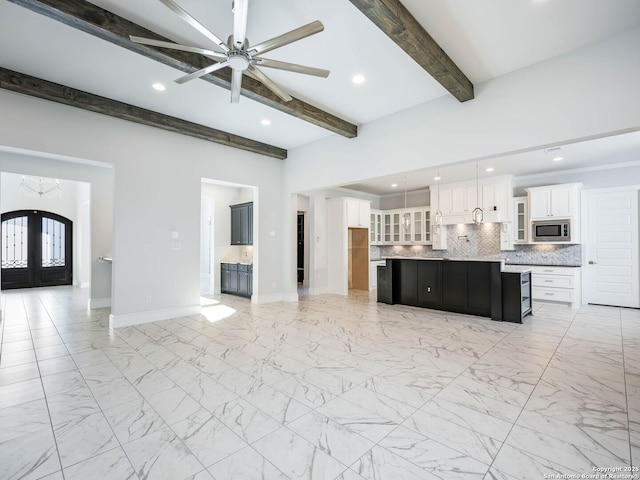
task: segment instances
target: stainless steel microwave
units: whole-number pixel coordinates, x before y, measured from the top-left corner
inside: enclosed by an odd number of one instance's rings
[[[532,238],[533,242],[571,242],[571,222],[567,219],[561,220],[532,221]]]

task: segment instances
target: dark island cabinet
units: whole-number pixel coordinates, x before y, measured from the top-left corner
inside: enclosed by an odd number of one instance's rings
[[[252,265],[235,263],[221,263],[221,293],[231,294],[248,297],[251,297],[252,293]]]
[[[418,306],[429,308],[440,308],[441,302],[441,262],[435,261],[423,261],[418,264],[417,293]]]
[[[442,261],[443,309],[463,313],[489,317],[501,320],[502,315],[500,263],[496,262],[466,261]]]
[[[430,308],[439,308],[441,303],[440,292],[440,261],[435,261],[393,260],[392,277],[393,303],[398,303],[408,305]],[[386,268],[390,268],[388,264]]]
[[[247,203],[239,204],[230,206],[231,212],[231,245],[253,245],[253,202],[249,202]]]
[[[453,262],[448,261],[443,263],[442,268],[442,304],[445,309],[453,311],[464,311],[467,307],[467,295],[468,291],[467,286],[467,262],[461,262],[457,261]]]
[[[492,261],[468,261],[397,259],[387,259],[386,266],[378,266],[378,282],[377,293],[379,302],[391,304],[401,304],[474,315],[489,317],[495,320],[502,320],[502,308],[501,263]]]
[[[502,272],[502,279],[503,313],[503,320],[520,324],[527,315],[532,314],[531,293],[531,271],[525,272]]]

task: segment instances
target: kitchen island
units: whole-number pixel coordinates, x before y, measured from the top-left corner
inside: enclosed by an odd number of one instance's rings
[[[503,272],[505,265],[503,259],[465,258],[386,258],[386,265],[378,267],[378,301],[383,303],[408,305],[488,317],[500,321],[504,320],[515,321],[503,317],[503,306],[509,310],[513,309],[510,303],[517,300],[503,297]]]

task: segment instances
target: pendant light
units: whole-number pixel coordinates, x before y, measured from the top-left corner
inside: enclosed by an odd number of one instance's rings
[[[442,225],[443,219],[443,215],[439,207],[440,191],[440,182],[441,178],[438,170],[436,179],[437,183],[437,196],[436,194],[438,208],[434,216],[434,221],[438,232]]]
[[[484,216],[484,212],[480,205],[480,201],[479,178],[479,166],[477,161],[476,164],[476,182],[477,200],[477,204],[476,208],[472,212],[472,218],[475,224],[478,225],[483,223]]]
[[[409,232],[411,225],[411,214],[407,210],[407,178],[405,174],[404,183],[404,212],[402,216],[402,225],[405,232]]]

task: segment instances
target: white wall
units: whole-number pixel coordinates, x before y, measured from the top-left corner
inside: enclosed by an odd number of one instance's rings
[[[639,28],[594,45],[505,75],[476,86],[476,99],[461,104],[449,95],[367,124],[361,127],[357,138],[351,139],[333,136],[290,151],[285,164],[285,184],[291,193],[305,192],[353,183],[376,177],[457,162],[470,161],[536,148],[541,148],[596,137],[640,129],[640,97],[637,93],[637,86],[640,82],[640,64],[638,60]],[[295,259],[291,254],[286,260],[285,269],[292,273]]]
[[[9,92],[2,90],[0,97],[0,146],[44,152],[44,156],[58,155],[114,164],[113,219],[113,274],[112,313],[115,326],[174,317],[199,311],[199,253],[201,178],[210,178],[243,185],[255,185],[259,190],[259,208],[253,209],[259,223],[257,243],[254,247],[254,261],[259,261],[259,268],[253,268],[258,281],[254,282],[256,301],[272,301],[283,299],[282,248],[282,161],[188,137]],[[172,231],[179,232],[180,250],[170,249]],[[96,203],[92,187],[92,207]],[[92,219],[101,217],[92,211]]]

